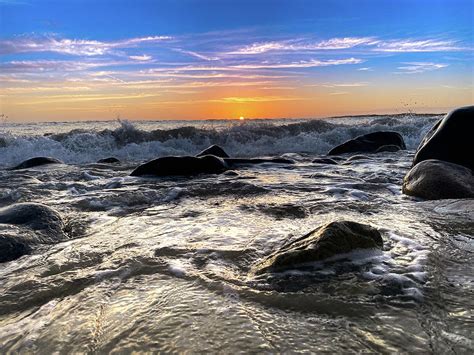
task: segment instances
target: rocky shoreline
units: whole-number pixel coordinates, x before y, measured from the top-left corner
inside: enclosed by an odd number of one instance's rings
[[[411,170],[406,175],[401,188],[404,194],[427,200],[448,199],[468,199],[474,197],[474,179],[472,170],[474,166],[472,143],[468,136],[474,129],[474,106],[454,110],[437,123],[421,142],[415,154]],[[281,247],[256,265],[252,272],[257,274],[297,268],[302,264],[321,261],[359,249],[381,249],[383,241],[379,231],[370,226],[351,221],[333,221],[296,240]],[[58,212],[47,206],[35,203],[22,203],[9,206],[0,210],[0,263],[14,260],[26,254],[33,253],[38,246],[57,243],[68,239],[64,222]],[[171,156],[158,158],[137,166],[129,175],[137,177],[165,177],[182,176],[191,177],[203,174],[234,174],[240,167],[257,164],[281,164],[291,166],[295,162],[288,158],[250,159],[232,158],[221,147],[214,145],[194,156]],[[371,158],[362,154],[377,154],[407,149],[402,137],[398,132],[380,131],[356,137],[335,147],[329,151],[327,157],[315,159],[312,163],[329,165],[346,164],[356,160]],[[58,159],[47,157],[36,157],[25,161],[10,170],[18,170],[27,169],[46,165],[65,164]],[[119,160],[113,157],[98,160],[97,164],[120,164]]]

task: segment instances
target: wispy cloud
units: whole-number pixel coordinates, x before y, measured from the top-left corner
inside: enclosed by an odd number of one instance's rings
[[[180,49],[175,49],[175,51],[197,58],[202,60],[209,61],[219,60],[221,58],[214,56],[210,56],[195,52],[196,51],[192,51]]]
[[[341,38],[334,38],[313,42],[300,39],[295,39],[280,41],[257,42],[229,52],[226,54],[241,55],[254,55],[266,53],[272,51],[288,52],[323,51],[362,48],[368,50],[382,52],[439,52],[458,51],[466,48],[458,46],[457,41],[451,40],[423,39],[404,39],[382,40],[375,37],[343,37]]]
[[[412,74],[421,73],[425,72],[444,68],[448,66],[448,64],[435,63],[429,62],[409,62],[407,63],[402,63],[406,65],[396,68],[401,71],[395,73],[400,74]]]
[[[82,56],[95,56],[104,55],[114,49],[121,48],[132,48],[144,43],[155,43],[172,39],[172,37],[166,36],[153,36],[134,38],[116,41],[105,42],[93,40],[75,39],[60,39],[49,36],[33,37],[23,36],[10,40],[0,40],[0,55],[22,53],[45,52],[52,52],[71,55]]]
[[[305,68],[318,67],[331,66],[353,64],[358,64],[363,62],[363,59],[351,58],[345,59],[338,59],[320,60],[314,59],[306,61],[293,62],[287,63],[269,63],[253,64],[249,64],[235,65],[234,68],[243,69],[277,69],[300,68]]]
[[[433,39],[417,40],[413,40],[407,39],[405,40],[396,40],[379,42],[374,50],[374,51],[387,52],[438,52],[458,51],[464,48],[458,46],[456,41],[448,40],[437,40]]]
[[[367,82],[349,82],[345,83],[327,83],[311,84],[306,86],[317,87],[335,88],[340,87],[348,88],[355,87],[365,87],[369,85],[369,83]]]
[[[241,103],[262,102],[285,101],[290,101],[305,100],[305,98],[296,97],[280,96],[259,96],[257,97],[227,97],[219,99],[210,100],[208,100],[212,102],[229,103]]]
[[[149,61],[153,58],[151,56],[147,55],[143,54],[145,55],[133,55],[129,56],[130,59],[138,61]]]
[[[230,54],[248,55],[265,53],[271,51],[306,51],[327,50],[346,49],[355,47],[361,45],[370,45],[378,42],[372,37],[345,37],[343,38],[334,38],[317,42],[306,42],[299,40],[276,41],[255,43],[245,46],[234,51],[228,52]]]

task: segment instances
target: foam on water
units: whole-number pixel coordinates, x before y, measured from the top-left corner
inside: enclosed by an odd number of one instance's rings
[[[25,129],[18,125],[3,126],[0,130],[0,166],[10,166],[35,156],[51,156],[62,160],[67,163],[91,163],[108,156],[114,156],[127,161],[140,161],[166,155],[178,155],[195,154],[212,144],[219,144],[233,156],[249,157],[295,153],[325,154],[334,146],[358,135],[381,130],[392,130],[402,133],[409,148],[414,148],[420,139],[440,116],[412,115],[410,116],[377,116],[364,119],[348,118],[333,120],[300,120],[295,123],[289,120],[259,120],[237,125],[224,125],[222,121],[214,122],[180,122],[181,126],[163,129],[163,122],[133,122],[123,121],[88,124],[87,122],[74,124],[72,130],[63,132],[65,128],[59,123],[54,126],[55,133],[45,131],[42,123],[30,124],[30,129]],[[72,124],[62,123],[66,128]],[[47,126],[49,131],[54,127]]]

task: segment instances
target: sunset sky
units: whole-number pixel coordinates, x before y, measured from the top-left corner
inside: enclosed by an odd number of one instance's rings
[[[414,1],[306,1],[292,0],[214,1],[64,0],[60,1],[0,0],[0,112],[8,115],[10,121],[37,121],[93,119],[113,119],[117,116],[130,119],[164,119],[251,118],[297,118],[369,113],[432,112],[444,112],[454,107],[474,103],[474,44],[473,33],[474,1]]]

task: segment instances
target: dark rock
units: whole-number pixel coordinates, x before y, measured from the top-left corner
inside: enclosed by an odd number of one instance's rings
[[[326,164],[337,165],[338,163],[334,159],[328,158],[317,158],[312,161],[312,163],[321,164]]]
[[[207,155],[202,157],[196,157],[188,156],[178,157],[172,156],[159,158],[140,165],[131,174],[131,176],[141,176],[148,175],[164,177],[167,176],[192,176],[200,174],[220,174],[228,169],[226,162],[221,158],[211,155]]]
[[[96,162],[98,163],[107,164],[120,163],[120,160],[114,157],[110,157],[102,159],[101,159]]]
[[[463,166],[440,160],[430,159],[421,162],[414,166],[407,174],[404,178],[402,190],[405,194],[431,200],[439,199],[474,198],[474,177],[471,170]]]
[[[239,173],[233,170],[229,170],[223,173],[223,174],[227,176],[239,176]]]
[[[213,145],[209,147],[196,155],[196,157],[199,157],[207,155],[213,155],[222,158],[229,158],[229,156],[220,146],[216,145]]]
[[[57,159],[49,157],[36,157],[24,161],[18,165],[10,169],[11,170],[16,170],[29,168],[50,164],[64,164],[63,162]]]
[[[402,149],[406,149],[406,147],[403,138],[399,133],[390,131],[380,131],[359,136],[333,148],[327,155],[335,155],[349,153],[355,153],[360,152],[371,153],[376,152],[377,149],[385,145],[395,145]]]
[[[279,164],[292,164],[296,163],[292,160],[283,158],[270,158],[266,159],[254,158],[244,159],[246,158],[225,158],[224,161],[231,167],[238,166],[251,165],[268,163]]]
[[[474,171],[474,141],[473,137],[474,129],[474,106],[469,106],[454,110],[447,115],[434,126],[424,137],[417,150],[414,158],[413,165],[415,165],[422,161],[430,159],[436,159],[446,161],[467,167]]]
[[[396,152],[402,149],[397,145],[383,145],[375,151],[375,153],[388,152]]]
[[[348,163],[360,160],[371,160],[373,159],[366,155],[355,155],[350,157],[342,164],[347,163]]]
[[[361,249],[382,248],[383,242],[381,235],[376,229],[371,226],[349,221],[335,221],[322,226],[302,237],[284,246],[261,262],[253,269],[253,273],[258,274],[283,271],[294,268],[306,263],[323,261],[339,254],[348,253],[357,249]]]
[[[47,206],[35,203],[19,203],[0,209],[0,262],[13,260],[32,251],[34,246],[41,244],[52,244],[67,239],[65,231],[65,225],[59,213]]]

